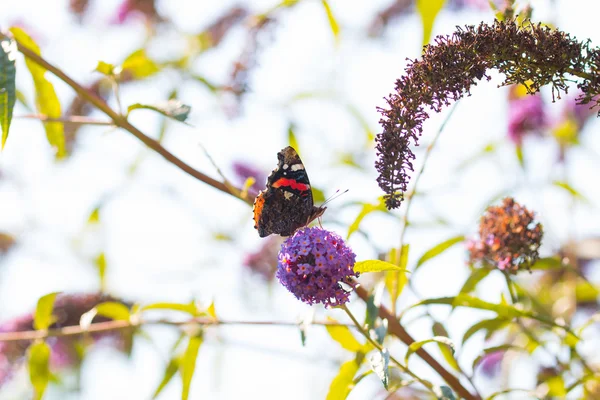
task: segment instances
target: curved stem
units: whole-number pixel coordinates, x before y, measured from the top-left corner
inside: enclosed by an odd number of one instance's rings
[[[370,343],[378,350],[381,352],[383,351],[383,347],[376,341],[372,339],[370,335],[362,326],[348,308],[345,304],[339,307],[344,310],[351,320],[353,321],[354,325],[359,331],[367,340]],[[391,355],[390,354],[389,359],[401,369],[405,373],[409,375],[416,380],[421,383],[434,394],[433,385],[429,382],[420,378],[408,369],[408,367],[404,365]]]
[[[126,117],[115,111],[101,98],[97,95],[89,91],[71,78],[60,69],[51,64],[42,57],[15,39],[12,39],[17,43],[18,49],[23,55],[52,73],[69,86],[80,96],[111,118],[115,126],[119,127],[128,131],[150,148],[163,157],[169,162],[188,174],[197,179],[223,192],[234,196],[252,205],[252,200],[248,197],[243,197],[239,189],[230,187],[193,168],[170,152],[157,141],[147,136],[129,122]],[[0,38],[5,36],[0,34]]]
[[[466,400],[480,400],[480,396],[470,393],[461,383],[458,378],[447,370],[422,347],[414,352],[434,369],[457,394]],[[397,337],[408,346],[416,342],[413,338],[400,324],[395,315],[388,310],[384,305],[379,306],[379,318],[388,320],[388,331]],[[354,290],[360,298],[366,302],[369,296],[368,292],[359,285]]]

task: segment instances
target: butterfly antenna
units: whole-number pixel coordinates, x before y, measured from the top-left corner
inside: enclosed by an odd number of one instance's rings
[[[343,190],[345,191],[340,191],[340,189],[338,189],[334,194],[324,201],[324,203],[320,206],[322,207],[336,199],[343,195],[349,191],[349,189]]]

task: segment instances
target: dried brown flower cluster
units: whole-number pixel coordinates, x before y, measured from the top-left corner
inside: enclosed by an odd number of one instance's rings
[[[481,265],[490,265],[508,273],[516,274],[519,270],[530,268],[537,260],[539,256],[538,250],[540,246],[543,234],[542,225],[534,221],[534,213],[517,203],[511,198],[505,198],[501,206],[490,206],[481,218],[479,232],[479,239],[468,241],[469,258],[471,263]]]
[[[526,84],[530,93],[535,93],[544,85],[552,85],[553,97],[560,98],[560,93],[568,90],[569,74],[582,79],[577,85],[582,92],[576,101],[580,104],[600,105],[600,98],[593,99],[600,91],[600,49],[590,47],[589,42],[579,42],[563,32],[530,23],[520,26],[515,22],[496,21],[491,25],[482,23],[478,26],[459,27],[451,36],[437,36],[435,44],[426,46],[421,60],[412,61],[405,70],[405,74],[396,82],[395,91],[386,98],[388,108],[379,108],[383,132],[377,135],[377,152],[379,157],[375,165],[379,173],[378,184],[386,194],[386,204],[389,209],[400,207],[413,167],[412,161],[415,156],[409,146],[418,144],[418,139],[422,133],[422,124],[429,117],[426,108],[439,113],[442,108],[470,93],[470,88],[483,78],[490,80],[488,69],[496,69],[507,77],[502,84]]]

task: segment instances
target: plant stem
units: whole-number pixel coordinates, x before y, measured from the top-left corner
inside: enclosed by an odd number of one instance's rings
[[[115,320],[93,323],[85,329],[78,325],[66,326],[61,328],[45,330],[32,330],[0,333],[0,342],[28,341],[44,339],[51,337],[61,337],[76,336],[85,334],[106,332],[127,329],[151,325],[163,325],[180,327],[194,325],[210,326],[229,325],[264,326],[280,326],[297,327],[301,324],[294,322],[259,321],[220,320],[210,317],[197,317],[186,320],[178,321],[165,319],[151,320],[136,319],[128,320]],[[325,326],[337,326],[354,327],[354,325],[327,321],[316,322],[310,322],[310,325]]]
[[[84,116],[72,116],[56,118],[52,118],[42,114],[26,114],[28,115],[16,116],[14,118],[27,119],[34,119],[38,120],[42,122],[59,122],[64,124],[87,125],[112,126],[116,125],[111,121],[103,121],[91,118]]]
[[[49,71],[69,86],[81,97],[93,105],[113,120],[114,125],[126,130],[132,134],[147,146],[163,157],[169,162],[188,174],[197,179],[223,192],[234,196],[252,205],[252,199],[247,197],[242,197],[240,189],[235,188],[233,189],[222,183],[195,169],[177,157],[166,149],[157,141],[147,136],[129,122],[126,117],[113,110],[104,100],[94,93],[90,92],[71,78],[60,69],[51,64],[42,57],[15,39],[12,39],[17,43],[18,49],[24,56]],[[7,37],[1,34],[2,38]]]
[[[353,321],[354,325],[359,331],[367,340],[370,343],[378,350],[381,352],[383,351],[383,347],[376,341],[372,339],[370,335],[362,326],[348,308],[345,304],[339,307],[344,310],[351,320]],[[429,382],[420,378],[408,369],[408,367],[399,362],[397,359],[390,355],[389,359],[401,369],[402,371],[421,383],[434,394],[433,385]]]
[[[480,396],[471,393],[460,383],[459,379],[449,372],[422,347],[414,352],[434,369],[457,394],[466,400],[481,400]],[[411,335],[401,326],[395,315],[388,310],[384,305],[379,306],[379,318],[388,320],[388,331],[397,337],[408,346],[415,342]],[[360,298],[366,302],[369,296],[368,292],[359,285],[354,290]]]

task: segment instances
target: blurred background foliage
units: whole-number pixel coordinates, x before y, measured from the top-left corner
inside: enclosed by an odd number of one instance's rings
[[[423,144],[416,149],[415,173],[404,204],[399,210],[387,211],[376,183],[374,137],[380,131],[378,110],[411,59],[416,59],[434,34],[450,34],[457,26],[519,15],[600,44],[595,20],[600,10],[594,1],[567,1],[401,0],[354,3],[328,0],[243,1],[208,4],[179,1],[138,0],[4,1],[0,27],[55,66],[85,88],[85,96],[37,64],[18,55],[14,107],[9,136],[3,128],[3,151],[0,157],[0,318],[0,398],[186,398],[393,399],[458,398],[457,390],[412,352],[423,346],[476,398],[600,398],[598,306],[600,243],[597,176],[600,146],[596,110],[575,104],[576,87],[556,103],[545,88],[532,96],[524,86],[496,87],[501,80],[496,74],[453,107],[431,117],[424,127]],[[381,259],[412,272],[377,272],[359,277],[368,300],[353,295],[349,306],[377,346],[362,336],[342,310],[304,306],[274,280],[281,237],[259,238],[252,226],[251,210],[239,197],[252,200],[275,165],[277,152],[287,144],[297,148],[307,169],[317,205],[341,190],[350,190],[330,203],[321,223],[345,238],[360,260]],[[487,218],[506,196],[527,207],[544,231],[542,246],[526,262],[505,260],[511,243]],[[95,97],[181,161],[225,184],[221,192],[192,177],[139,142],[121,122],[89,103]],[[407,348],[374,312],[380,304],[390,310],[418,343]],[[413,377],[389,360],[390,355],[410,366]],[[505,227],[515,227],[522,218],[509,213]]]

